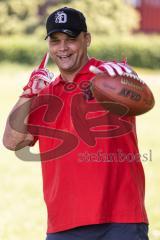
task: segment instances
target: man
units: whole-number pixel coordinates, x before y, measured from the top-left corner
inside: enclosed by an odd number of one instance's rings
[[[91,41],[91,37],[88,31],[84,15],[75,9],[65,7],[54,12],[49,16],[46,23],[48,44],[50,57],[59,68],[60,74],[53,82],[50,73],[44,67],[44,62],[32,74],[20,98],[11,113],[7,122],[4,137],[4,145],[9,149],[14,150],[33,145],[38,139],[41,155],[44,197],[48,212],[48,221],[47,240],[148,240],[148,222],[144,204],[144,172],[139,158],[134,117],[125,117],[122,122],[117,116],[103,110],[99,103],[95,100],[90,89],[90,80],[101,71],[111,76],[120,75],[124,73],[133,74],[132,70],[126,63],[104,62],[88,56],[87,51]],[[110,130],[115,126],[119,126],[121,131],[115,132]],[[28,124],[24,125],[24,120],[28,114]],[[44,104],[49,106],[44,108]]]

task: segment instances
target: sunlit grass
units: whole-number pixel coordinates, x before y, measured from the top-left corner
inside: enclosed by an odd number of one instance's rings
[[[42,191],[41,168],[40,163],[28,162],[24,162],[18,159],[13,152],[6,150],[1,144],[0,180],[1,184],[0,193],[0,239],[7,240],[31,240],[33,239],[44,240],[46,228],[46,210],[43,199]],[[160,176],[159,172],[160,166],[160,162],[159,158],[160,154],[159,146],[160,130],[159,126],[160,112],[159,96],[160,80],[160,71],[142,70],[138,69],[139,74],[149,85],[152,89],[156,100],[156,104],[153,110],[141,116],[137,117],[137,127],[140,151],[142,153],[148,152],[150,149],[152,152],[152,161],[143,162],[146,178],[146,206],[150,222],[150,232],[151,240],[160,240],[160,223],[159,219],[160,215],[160,197],[159,190]],[[1,112],[1,120],[0,129],[2,134],[5,124],[6,118],[11,108],[21,94],[22,88],[26,83],[31,71],[35,67],[31,66],[23,66],[15,64],[2,63],[0,67],[1,76],[0,80]],[[56,68],[51,67],[52,71]]]

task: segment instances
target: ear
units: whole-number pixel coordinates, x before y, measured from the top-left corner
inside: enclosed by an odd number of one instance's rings
[[[87,47],[89,47],[91,43],[91,34],[87,32],[86,35]]]

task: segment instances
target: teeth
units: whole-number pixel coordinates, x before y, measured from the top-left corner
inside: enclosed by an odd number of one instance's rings
[[[67,56],[58,56],[61,58],[67,58],[71,56],[69,55]]]

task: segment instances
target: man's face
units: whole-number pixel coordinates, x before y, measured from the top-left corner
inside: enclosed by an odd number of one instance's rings
[[[73,73],[77,71],[83,66],[84,66],[87,61],[88,57],[87,56],[87,48],[90,44],[91,38],[90,40],[90,35],[91,34],[82,32],[75,38],[71,37],[66,34],[57,32],[59,33],[54,33],[50,36],[48,41],[49,47],[50,56],[52,60],[56,63],[61,73],[65,73],[65,72],[69,73]]]

